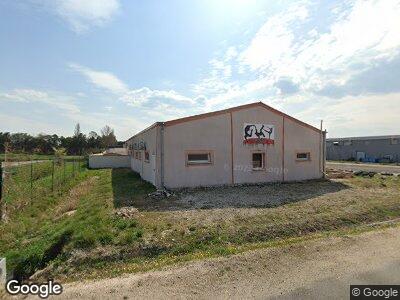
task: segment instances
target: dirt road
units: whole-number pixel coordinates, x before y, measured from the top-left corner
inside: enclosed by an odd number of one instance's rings
[[[357,163],[351,163],[331,162],[327,162],[326,165],[327,168],[337,169],[341,170],[358,171],[379,172],[383,172],[400,174],[400,166],[392,165],[375,164]]]
[[[355,236],[334,237],[305,242],[289,246],[257,250],[233,256],[189,263],[182,266],[151,272],[92,282],[84,282],[65,285],[61,299],[146,299],[191,298],[201,299],[218,298],[266,298],[273,299],[278,297],[286,299],[338,298],[349,299],[349,284],[400,284],[400,227],[370,232]]]

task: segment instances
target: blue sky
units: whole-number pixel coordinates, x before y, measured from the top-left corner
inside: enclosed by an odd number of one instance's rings
[[[182,0],[170,1],[84,0],[2,0],[0,6],[0,131],[72,135],[75,123],[79,122],[83,132],[98,131],[107,124],[114,128],[119,139],[123,140],[152,123],[262,100],[263,102],[316,126],[322,118],[330,137],[362,135],[399,134],[400,92],[400,1],[330,1]]]

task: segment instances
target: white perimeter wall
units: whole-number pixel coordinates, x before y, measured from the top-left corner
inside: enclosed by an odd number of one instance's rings
[[[122,156],[112,156],[94,155],[90,155],[89,158],[89,168],[95,169],[102,168],[129,168],[131,167],[130,163],[131,161],[130,156],[126,155]]]

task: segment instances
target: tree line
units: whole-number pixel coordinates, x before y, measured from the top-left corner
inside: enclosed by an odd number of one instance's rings
[[[7,146],[7,151],[15,153],[44,154],[51,155],[60,152],[70,155],[83,155],[93,153],[97,153],[109,147],[117,146],[118,143],[113,129],[107,125],[101,129],[100,135],[94,131],[90,131],[87,136],[81,132],[79,123],[76,124],[73,136],[67,137],[55,135],[39,134],[35,136],[25,133],[18,133],[0,132],[0,153],[4,153]]]

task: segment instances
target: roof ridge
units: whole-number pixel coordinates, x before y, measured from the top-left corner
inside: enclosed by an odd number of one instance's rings
[[[254,102],[225,109],[206,113],[194,115],[186,117],[175,119],[168,121],[164,122],[165,126],[169,126],[193,120],[210,116],[217,115],[240,110],[256,106],[260,106],[273,112],[290,119],[304,126],[316,131],[320,132],[321,130],[311,125],[291,116],[276,109],[268,105],[261,101],[257,101],[259,102]]]
[[[260,106],[271,111],[287,118],[301,125],[311,129],[318,132],[321,132],[321,130],[311,125],[291,116],[276,109],[268,105],[261,101],[256,101],[258,102],[254,102],[237,106],[215,111],[199,114],[189,116],[170,120],[163,122],[156,122],[129,138],[128,140],[157,126],[161,125],[170,126],[202,118],[223,114],[230,112],[244,109],[257,106]]]

